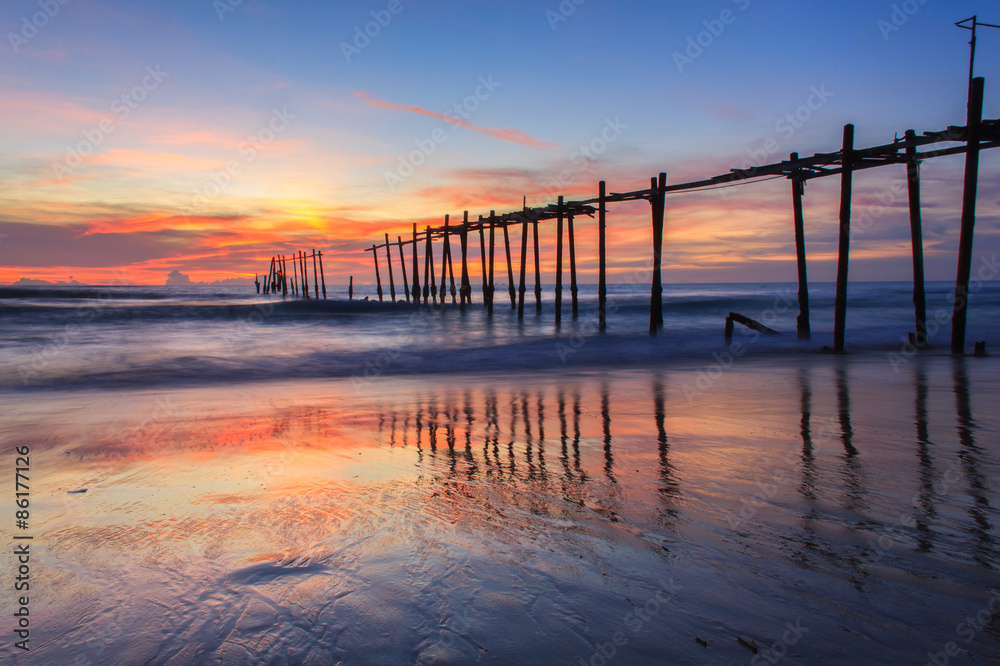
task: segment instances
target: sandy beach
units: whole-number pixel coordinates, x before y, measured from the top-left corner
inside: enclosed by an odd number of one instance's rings
[[[926,663],[936,655],[950,663],[991,663],[1000,658],[997,528],[1000,368],[996,359],[919,358],[893,370],[882,356],[795,355],[780,361],[745,359],[718,373],[695,367],[453,376],[268,382],[226,387],[8,395],[1,435],[5,448],[31,447],[33,513],[30,659],[4,644],[3,659],[12,663],[204,663],[238,664],[657,663]],[[5,567],[2,585],[12,586],[12,568]]]

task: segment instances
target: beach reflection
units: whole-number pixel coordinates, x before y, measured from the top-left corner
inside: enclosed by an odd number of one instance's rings
[[[743,658],[735,634],[768,640],[772,619],[802,617],[812,629],[807,654],[838,654],[848,626],[852,653],[864,659],[872,644],[927,651],[949,636],[949,622],[983,589],[997,564],[994,485],[1000,424],[989,404],[991,375],[962,361],[917,365],[897,375],[834,358],[775,372],[731,372],[693,401],[685,396],[695,374],[673,371],[387,380],[360,395],[343,382],[255,386],[235,400],[209,391],[176,391],[168,414],[156,412],[154,397],[126,397],[95,415],[93,400],[61,397],[58,405],[25,401],[0,433],[9,446],[24,432],[46,432],[35,442],[47,470],[36,501],[52,580],[90,604],[85,615],[52,601],[52,615],[93,627],[129,608],[133,627],[154,627],[171,645],[131,656],[151,663],[215,627],[224,627],[213,650],[247,650],[246,661],[271,659],[280,633],[306,654],[334,644],[345,664],[370,650],[383,660],[409,649],[414,662],[472,662],[488,650],[491,659],[547,663],[553,655],[590,657],[593,644],[622,629],[623,618],[669,578],[682,581],[681,597],[629,643],[633,661],[660,657],[696,664],[704,656],[691,634],[710,638],[721,662]],[[865,601],[872,594],[902,608],[914,598],[934,598],[898,630]],[[71,630],[45,647],[56,662],[76,649]],[[523,659],[525,640],[539,657]],[[87,494],[67,495],[65,490],[86,486]]]

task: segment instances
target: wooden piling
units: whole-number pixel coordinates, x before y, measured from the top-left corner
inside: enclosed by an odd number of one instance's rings
[[[258,274],[256,272],[255,274],[255,281],[254,279],[257,294],[261,294],[261,287]]]
[[[429,286],[425,283],[425,303],[429,295],[434,302],[437,302],[436,280],[434,272],[434,265],[432,239],[431,229],[429,225],[426,228],[426,254],[425,259],[426,263],[425,280],[429,279]]]
[[[846,322],[846,307],[848,279],[852,183],[852,170],[854,159],[853,150],[854,128],[853,124],[846,124],[843,133],[841,197],[840,202],[838,266],[835,301],[834,352],[843,352]]]
[[[574,240],[574,216],[570,214],[567,221],[568,240],[569,244],[570,270],[570,280],[571,302],[572,317],[574,320],[578,318],[578,290],[576,268],[575,241]]]
[[[396,301],[396,292],[394,282],[394,277],[392,265],[391,248],[388,233],[384,231],[386,257],[388,269],[391,301],[395,303]]]
[[[446,218],[445,247],[445,252],[447,256],[447,262],[449,278],[449,284],[452,303],[455,304],[457,292],[456,287],[453,266],[453,261],[450,243],[448,227],[447,226],[447,215]],[[442,282],[442,302],[443,300],[443,279]]]
[[[538,220],[536,219],[533,224],[534,267],[535,275],[535,282],[534,289],[536,305],[536,314],[541,314],[542,308],[542,304],[541,300],[542,290],[540,272],[539,243],[538,228]]]
[[[480,214],[479,219],[479,230],[481,255],[482,277],[482,290],[484,302],[484,306],[488,306],[488,283],[486,257],[485,232],[484,233],[485,224],[482,216]]]
[[[526,288],[526,269],[528,236],[528,218],[525,216],[522,223],[521,249],[519,273],[518,300],[518,318],[523,320],[524,304],[524,299]]]
[[[312,254],[314,274],[314,284],[315,298],[319,300],[318,268],[317,270],[317,255],[316,250],[312,250]]]
[[[461,267],[461,278],[460,301],[461,305],[471,304],[471,285],[469,277],[468,262],[468,211],[464,211],[463,218],[463,222],[460,234],[460,242],[462,258]]]
[[[508,225],[506,222],[503,227],[508,277],[508,291],[511,303],[511,310],[516,309],[516,292],[514,283],[513,268],[511,258],[510,242],[508,229]]]
[[[805,181],[801,176],[800,172],[796,172],[791,179],[793,203],[794,230],[797,264],[799,315],[797,319],[797,335],[799,340],[810,340],[811,334],[808,293],[806,254],[804,236],[804,221],[802,199],[804,192]],[[795,161],[799,158],[798,153],[794,152],[790,154],[790,161]]]
[[[406,265],[403,250],[403,244],[400,235],[397,235],[397,247],[404,287],[403,291],[406,302],[410,302],[410,294],[407,275]]]
[[[953,310],[951,352],[955,356],[964,354],[968,292],[971,270],[979,162],[981,125],[984,88],[984,78],[977,77],[972,80],[968,107],[967,142],[960,238],[959,243],[955,297]]]
[[[557,211],[557,229],[556,252],[556,268],[554,294],[555,322],[557,329],[561,323],[562,285],[563,241],[563,226],[564,198],[561,194],[558,198]]]
[[[649,330],[650,334],[655,334],[663,327],[662,308],[662,291],[661,272],[662,242],[664,218],[665,198],[664,192],[666,177],[666,173],[660,173],[658,178],[651,178],[651,188],[654,192],[651,197],[653,237],[653,269],[651,293],[650,325]]]
[[[373,244],[371,249],[374,263],[377,283],[377,292],[380,303],[383,301],[383,292],[382,288],[377,256],[377,247]]]
[[[606,181],[599,181],[599,188],[598,216],[599,234],[599,282],[598,289],[599,311],[599,331],[606,331],[606,308],[607,294],[606,269]]]
[[[306,299],[310,298],[309,293],[309,288],[306,259],[305,251],[299,251],[300,261],[302,266],[303,288],[303,293]]]
[[[349,300],[353,300],[353,276],[349,276]]]
[[[417,236],[416,223],[413,223],[413,250],[412,257],[413,261],[412,276],[412,297],[415,304],[420,302],[419,268],[418,259],[418,253]]]
[[[919,162],[915,145],[908,145],[906,149],[908,197],[913,269],[913,300],[915,316],[915,344],[920,349],[926,345],[926,305],[922,237],[922,219],[920,197]],[[906,130],[905,138],[908,143],[916,139],[915,130]]]
[[[495,211],[491,210],[489,220],[490,227],[489,240],[489,271],[488,294],[487,302],[488,314],[492,316],[493,310],[495,290],[494,283],[494,268],[495,246],[495,228],[494,219]]]
[[[320,274],[320,280],[321,278],[323,296],[324,300],[327,299],[327,293],[325,285],[325,276],[323,268],[322,259],[322,255],[321,251],[318,251],[319,264]]]
[[[448,237],[450,232],[449,225],[450,214],[445,214],[444,234],[442,252],[442,268],[440,284],[440,297],[442,304],[445,302],[447,279],[447,265],[449,245]]]
[[[285,255],[282,255],[280,260],[282,267],[282,291],[283,297],[287,297],[288,291],[287,268]]]

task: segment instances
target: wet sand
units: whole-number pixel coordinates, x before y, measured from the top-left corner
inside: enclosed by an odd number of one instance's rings
[[[649,663],[926,663],[996,663],[1000,658],[1000,587],[997,520],[1000,438],[1000,363],[995,359],[921,359],[894,370],[879,356],[841,358],[809,355],[780,361],[744,359],[724,372],[682,369],[382,378],[360,385],[343,380],[259,383],[236,388],[9,394],[0,432],[5,447],[32,447],[32,651],[27,657],[6,642],[0,656],[11,663],[150,664]],[[12,567],[3,567],[2,585],[11,590]],[[13,524],[13,511],[5,502],[3,524]]]

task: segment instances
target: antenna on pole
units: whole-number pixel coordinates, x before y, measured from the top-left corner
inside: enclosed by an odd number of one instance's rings
[[[990,27],[995,28],[1000,28],[1000,25],[978,22],[977,14],[967,19],[955,23],[954,25],[961,28],[971,30],[970,49],[969,84],[970,98],[971,96],[972,84],[974,76],[974,63],[976,43],[976,30],[978,26]]]

